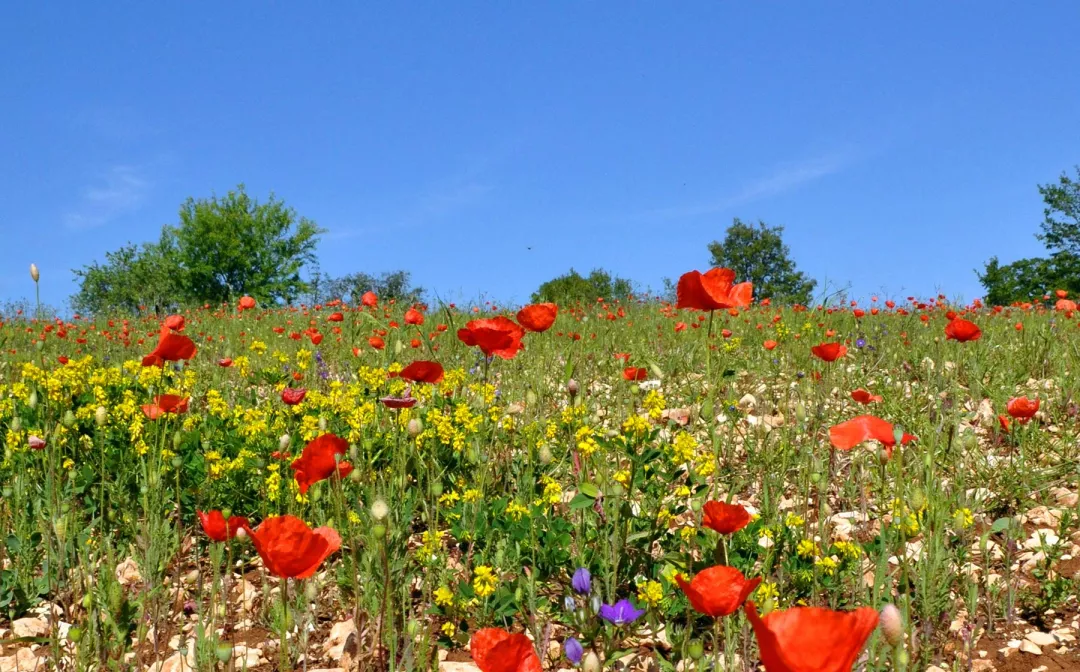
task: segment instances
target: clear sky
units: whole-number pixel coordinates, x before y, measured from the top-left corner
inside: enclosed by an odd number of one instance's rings
[[[222,193],[243,181],[256,196],[272,191],[327,230],[318,250],[324,270],[333,274],[406,268],[418,283],[453,298],[524,301],[540,282],[565,271],[600,266],[648,286],[708,263],[706,247],[735,217],[781,224],[798,266],[830,286],[851,284],[854,293],[980,295],[974,270],[995,253],[1005,262],[1043,252],[1034,237],[1043,209],[1036,187],[1080,162],[1080,1],[1032,2],[387,2],[78,2],[6,2],[0,8],[0,299],[32,295],[28,263],[43,269],[43,299],[59,304],[76,289],[70,272],[126,242],[153,239],[186,197]]]

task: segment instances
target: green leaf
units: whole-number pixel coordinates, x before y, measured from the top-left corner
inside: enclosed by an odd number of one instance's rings
[[[595,500],[582,493],[578,493],[569,503],[569,508],[572,510],[578,510],[588,508],[592,506]]]
[[[594,500],[599,494],[599,487],[590,482],[584,482],[579,485],[579,492]]]

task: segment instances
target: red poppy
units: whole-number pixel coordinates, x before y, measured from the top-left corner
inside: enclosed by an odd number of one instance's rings
[[[281,393],[281,400],[287,405],[291,406],[296,405],[302,402],[306,395],[307,391],[305,388],[293,388],[285,387]]]
[[[294,477],[299,486],[300,493],[305,494],[312,484],[328,478],[336,473],[344,479],[353,469],[352,465],[346,461],[338,462],[334,457],[346,455],[349,443],[329,432],[318,437],[306,445],[300,457],[292,462],[291,469],[295,472]]]
[[[812,347],[811,351],[813,355],[826,362],[833,362],[846,354],[847,350],[846,346],[836,341],[831,343],[823,343]]]
[[[405,323],[411,325],[422,325],[424,322],[424,317],[422,313],[414,308],[410,308],[405,312],[404,319]]]
[[[890,457],[896,442],[893,425],[886,421],[871,415],[861,415],[850,420],[831,427],[829,431],[831,444],[837,449],[849,450],[868,440],[873,439],[884,445]],[[904,433],[900,442],[905,445],[916,439],[914,435]]]
[[[242,528],[249,528],[249,522],[246,517],[232,516],[226,519],[220,510],[206,512],[195,510],[200,521],[203,530],[213,541],[222,542],[235,537],[238,530]]]
[[[44,439],[34,435],[28,436],[28,447],[32,450],[38,451],[42,450],[46,447],[47,443]]]
[[[630,353],[614,353],[614,357],[619,360],[623,361],[624,363],[628,363],[630,358]]]
[[[418,403],[418,399],[412,397],[410,392],[406,389],[406,393],[400,397],[384,397],[379,399],[381,403],[388,408],[395,409],[411,408]]]
[[[163,414],[182,414],[187,412],[190,398],[167,394],[154,397],[154,403],[142,405],[142,410],[145,416],[151,420],[155,420]]]
[[[1055,294],[1058,299],[1065,299],[1068,295],[1068,291],[1063,289],[1055,289]]]
[[[230,358],[222,358],[217,362],[220,367],[227,368],[233,366],[233,360]]]
[[[677,285],[677,300],[676,307],[703,310],[725,309],[749,306],[752,299],[752,284],[748,282],[734,284],[735,272],[729,269],[715,268],[703,274],[695,270],[681,276]]]
[[[766,350],[770,351],[776,348],[778,345],[777,341],[769,339],[763,342],[763,346]]]
[[[1007,404],[1007,411],[1010,416],[1022,424],[1026,423],[1038,412],[1040,405],[1040,400],[1037,398],[1033,400],[1025,396],[1011,399]]]
[[[629,381],[644,381],[647,377],[647,369],[638,367],[628,367],[623,370],[623,379]]]
[[[185,327],[185,318],[181,315],[169,315],[164,322],[165,326],[174,331],[183,331]]]
[[[1007,432],[1010,430],[1010,420],[1008,414],[999,414],[998,418],[1001,430]]]
[[[734,334],[733,333],[730,329],[726,329],[726,328],[721,330],[721,336],[725,339],[732,338],[730,337]]]
[[[376,307],[378,303],[376,294],[372,291],[367,291],[362,295],[361,300],[362,305],[366,307]]]
[[[437,362],[431,361],[419,360],[410,364],[400,371],[399,375],[402,379],[414,382],[420,382],[432,384],[436,384],[443,380],[444,372],[442,365]]]
[[[62,355],[57,357],[57,361],[62,365],[67,365],[70,361],[68,357]]]
[[[254,309],[256,305],[256,301],[253,297],[245,295],[239,301],[239,307],[240,311]]]
[[[543,332],[549,329],[553,324],[557,316],[558,308],[556,304],[552,303],[541,303],[526,306],[519,311],[516,316],[518,323],[527,330],[533,332]]]
[[[851,392],[850,395],[853,400],[861,404],[877,403],[883,401],[883,397],[880,395],[874,395],[864,389],[860,388]]]
[[[490,318],[474,320],[467,323],[465,327],[458,330],[457,335],[462,342],[469,346],[478,346],[486,356],[496,355],[505,359],[511,359],[524,347],[520,341],[526,332],[523,328],[508,318],[501,316]]]
[[[190,360],[197,352],[197,348],[193,341],[186,336],[174,333],[166,326],[162,325],[157,346],[151,353],[142,359],[142,366],[161,366],[168,361]]]
[[[963,342],[978,340],[981,337],[982,333],[978,326],[971,322],[962,318],[958,318],[951,321],[946,325],[945,330],[946,338]]]
[[[723,565],[718,565],[702,570],[689,582],[680,574],[675,574],[676,581],[689,600],[693,608],[700,613],[716,618],[729,615],[738,610],[762,580],[759,576],[748,581],[737,568]]]
[[[743,608],[752,625],[766,672],[849,672],[867,640],[877,626],[879,614],[872,608],[864,607],[848,612],[836,611],[820,607],[799,607],[772,613],[760,618],[753,602],[747,602]]]
[[[369,344],[372,348],[380,350],[385,347],[385,341],[381,337],[377,336],[373,336],[368,339]]]
[[[475,632],[470,643],[470,651],[474,662],[481,672],[541,672],[542,666],[531,641],[526,635],[517,633],[512,634],[501,628],[483,628]]]
[[[1055,310],[1062,312],[1077,311],[1077,303],[1071,300],[1062,298],[1055,302]]]
[[[266,518],[250,536],[266,568],[271,574],[280,578],[307,578],[313,575],[325,559],[341,547],[341,536],[331,527],[320,527],[312,530],[300,519],[290,515]]]
[[[750,515],[743,506],[736,504],[730,504],[719,501],[707,501],[703,508],[704,513],[702,525],[722,534],[733,534],[746,526],[750,521]]]

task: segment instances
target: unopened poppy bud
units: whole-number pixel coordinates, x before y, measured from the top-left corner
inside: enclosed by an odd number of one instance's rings
[[[889,448],[883,445],[879,446],[878,455],[879,462],[883,465],[888,463],[891,458],[891,454]]]
[[[178,449],[182,443],[182,433],[178,430],[173,433],[172,439],[172,443],[174,450]]]
[[[382,499],[376,499],[371,506],[371,515],[374,520],[384,520],[388,514],[389,510],[387,503]]]
[[[595,652],[590,651],[584,656],[581,667],[583,672],[600,672],[602,669],[601,661]]]
[[[247,537],[247,531],[245,527],[241,527],[236,530],[236,537],[242,539]]]
[[[420,624],[418,620],[414,618],[410,618],[406,625],[406,633],[411,637],[415,637],[419,633],[420,629]]]
[[[926,506],[926,498],[924,493],[921,488],[915,488],[910,497],[910,501],[912,508],[916,511],[922,511]]]
[[[21,418],[17,416],[11,420],[10,425],[11,430],[18,432],[21,428]]]
[[[423,422],[418,418],[411,418],[407,424],[407,433],[412,438],[416,438],[423,430]]]
[[[550,447],[545,444],[540,447],[539,452],[539,458],[542,464],[546,465],[550,464],[553,460],[553,456]]]
[[[327,423],[326,418],[321,416],[318,422],[319,432],[325,432],[327,428]]]
[[[536,393],[532,390],[527,390],[525,398],[526,404],[530,406],[537,404],[537,397]]]
[[[27,405],[32,409],[36,409],[39,399],[37,391],[33,390],[30,395],[28,399]]]
[[[567,384],[567,392],[571,398],[576,397],[579,392],[579,385],[577,381],[573,379],[570,379]]]
[[[880,615],[880,626],[883,634],[887,642],[892,646],[896,647],[902,642],[903,636],[903,621],[901,612],[896,606],[890,603],[885,605],[881,610]]]
[[[62,418],[62,424],[66,427],[70,428],[75,425],[76,419],[74,414],[69,408],[64,414]]]
[[[67,521],[65,517],[61,516],[53,520],[53,527],[57,538],[61,543],[65,541],[67,529]]]
[[[802,423],[806,421],[807,414],[805,405],[801,402],[796,404],[795,411],[796,418],[799,423]]]
[[[99,406],[95,411],[95,424],[99,427],[103,427],[107,424],[108,416],[107,409],[103,406]]]
[[[315,582],[311,581],[305,583],[305,596],[308,602],[313,602],[318,595],[318,587]]]
[[[291,439],[291,438],[287,433],[279,437],[279,451],[285,451],[288,449]]]
[[[30,268],[30,275],[33,281],[36,283],[40,280],[40,275],[38,267],[33,263],[31,263]]]

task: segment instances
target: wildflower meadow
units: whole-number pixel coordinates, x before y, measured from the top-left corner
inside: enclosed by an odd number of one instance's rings
[[[0,669],[7,670],[479,670],[483,672],[635,670],[813,672],[900,670],[1076,669],[1078,632],[1080,363],[1080,315],[1067,291],[1015,306],[955,305],[943,297],[884,297],[836,305],[772,305],[727,269],[683,274],[672,302],[650,297],[522,306],[397,303],[368,292],[354,304],[264,305],[250,297],[166,314],[48,318],[29,308],[0,323],[0,531]]]

